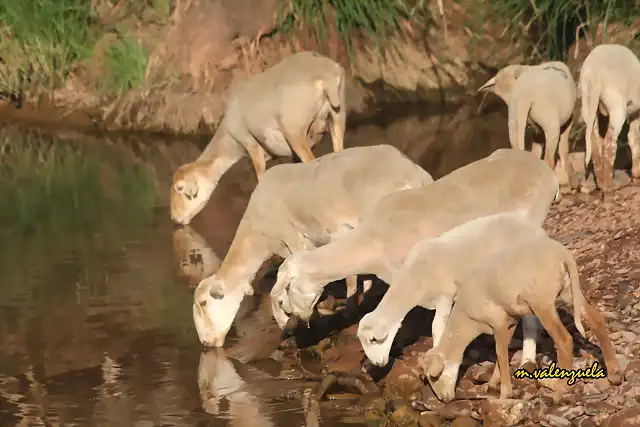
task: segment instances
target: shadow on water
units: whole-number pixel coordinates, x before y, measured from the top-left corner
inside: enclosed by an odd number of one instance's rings
[[[216,271],[229,246],[256,180],[248,160],[239,163],[225,175],[207,207],[194,220],[191,227],[175,228],[168,216],[168,190],[174,168],[196,158],[206,141],[155,140],[34,130],[8,125],[0,127],[0,293],[0,425],[164,425],[305,426],[340,425],[329,408],[307,400],[301,381],[277,379],[284,367],[273,359],[269,369],[256,363],[242,364],[241,347],[263,330],[278,339],[268,300],[269,281],[265,279],[263,292],[246,299],[228,338],[230,348],[202,353],[192,321],[192,286]],[[494,111],[475,118],[475,105],[437,115],[424,111],[381,116],[375,121],[351,123],[345,141],[347,147],[386,143],[394,144],[436,178],[508,144],[503,113]],[[324,155],[331,146],[325,139],[316,152]]]

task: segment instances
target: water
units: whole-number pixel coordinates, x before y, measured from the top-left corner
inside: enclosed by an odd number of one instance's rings
[[[230,332],[226,350],[202,352],[192,321],[192,288],[200,280],[215,271],[228,248],[256,180],[248,160],[234,167],[223,179],[208,205],[189,227],[176,228],[169,219],[167,193],[174,168],[197,157],[203,142],[84,135],[66,131],[41,131],[5,124],[0,130],[0,299],[0,425],[154,426],[188,425],[277,426],[339,426],[348,421],[327,405],[319,405],[304,396],[310,384],[279,378],[284,367],[274,359],[244,365],[232,357],[258,334],[274,334],[275,325],[265,303],[268,290],[245,301],[236,326]],[[360,123],[347,132],[346,146],[392,143],[429,171],[436,178],[508,144],[505,119],[496,111],[475,118],[475,106],[436,116],[424,113]],[[328,152],[329,144],[324,142],[318,153]]]

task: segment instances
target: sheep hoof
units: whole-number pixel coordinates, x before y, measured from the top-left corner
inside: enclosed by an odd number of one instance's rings
[[[610,190],[611,191],[602,192],[602,201],[606,203],[611,202],[612,202],[615,194],[614,192]]]
[[[538,381],[541,386],[551,390],[556,393],[560,395],[564,394],[568,392],[569,387],[564,380],[546,378],[538,380]]]
[[[623,380],[623,376],[621,372],[617,371],[613,371],[615,372],[608,372],[608,376],[607,376],[609,383],[616,386],[621,384]]]

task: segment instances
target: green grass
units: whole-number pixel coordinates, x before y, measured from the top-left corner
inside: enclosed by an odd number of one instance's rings
[[[86,0],[5,0],[0,3],[0,52],[4,65],[0,65],[0,91],[17,93],[36,93],[40,87],[53,88],[60,86],[76,62],[90,56],[93,45],[90,29],[92,19],[91,2]]]
[[[414,2],[414,6],[410,6],[401,0],[291,0],[290,7],[285,7],[279,11],[279,27],[281,31],[288,32],[300,24],[304,24],[315,36],[318,41],[323,43],[327,40],[329,25],[329,14],[334,11],[336,27],[341,38],[345,43],[350,58],[353,59],[353,39],[359,34],[374,40],[380,45],[381,41],[398,30],[403,21],[417,19],[424,12],[423,1]]]
[[[105,53],[105,64],[111,72],[105,82],[107,90],[109,90],[122,93],[133,88],[142,87],[145,80],[145,74],[149,59],[149,54],[143,46],[141,46],[135,38],[122,34],[118,41],[107,46]]]
[[[640,9],[634,7],[634,3],[622,0],[570,0],[566,1],[546,0],[497,0],[490,2],[483,0],[475,0],[491,7],[498,15],[506,19],[510,24],[509,30],[514,34],[522,34],[522,27],[530,26],[537,29],[537,34],[529,53],[531,57],[540,60],[566,60],[566,53],[569,46],[574,42],[576,30],[580,25],[586,32],[592,34],[596,29],[598,24],[602,24],[606,30],[607,25],[613,22],[618,22],[629,26],[633,19],[640,17]]]

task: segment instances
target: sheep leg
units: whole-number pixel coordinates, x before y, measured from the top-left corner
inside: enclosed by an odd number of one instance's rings
[[[343,151],[344,147],[344,135],[346,127],[346,109],[344,105],[341,105],[339,112],[331,112],[331,120],[329,124],[329,128],[332,140],[333,150],[335,152],[339,152]]]
[[[438,297],[435,306],[435,315],[432,324],[433,347],[437,346],[442,336],[453,305],[453,297],[446,295],[442,295]]]
[[[371,289],[372,285],[372,280],[364,280],[363,283],[362,289],[362,293],[358,296],[357,303],[358,305],[362,304],[362,303],[364,299],[364,295]]]
[[[494,374],[491,379],[489,385],[490,388],[494,388],[498,385],[495,382],[494,377],[500,377],[500,392],[499,399],[505,399],[510,398],[513,394],[513,390],[511,380],[511,373],[509,364],[508,347],[515,330],[515,324],[510,327],[506,324],[505,324],[494,330],[494,334],[497,362],[494,370]]]
[[[593,332],[602,350],[606,365],[609,381],[613,384],[618,386],[621,382],[621,368],[609,336],[605,321],[601,313],[585,301],[584,300],[582,309],[586,321]]]
[[[302,129],[294,135],[288,132],[288,130],[285,126],[281,116],[279,113],[276,117],[277,123],[281,132],[287,141],[292,150],[304,164],[315,159],[310,147],[309,141],[307,137],[307,128]],[[315,112],[307,117],[304,123],[311,123],[314,121],[316,112]]]
[[[554,304],[544,305],[536,304],[531,306],[531,310],[538,316],[542,325],[552,338],[555,346],[558,360],[557,365],[558,368],[568,370],[572,369],[573,353],[573,339],[560,320],[557,310]],[[566,392],[569,387],[565,381],[556,379],[547,378],[538,380],[541,385],[554,391],[559,395]]]
[[[617,146],[617,140],[626,119],[626,109],[623,107],[627,104],[617,102],[615,108],[609,108],[609,125],[605,137],[601,153],[602,157],[602,162],[603,184],[601,188],[605,200],[610,200],[613,194],[614,188],[614,164],[616,156]]]
[[[632,165],[632,178],[635,180],[640,179],[640,115],[634,119],[630,121],[630,124],[628,134],[628,143],[631,151]]]
[[[350,275],[345,278],[346,284],[346,291],[347,309],[352,310],[356,308],[358,304],[356,300],[356,295],[358,288],[358,284],[357,275]]]
[[[551,169],[551,170],[555,170],[555,156],[558,145],[560,134],[560,126],[556,123],[545,126],[544,130],[545,138],[545,148],[544,159],[547,164]]]
[[[522,317],[523,327],[523,342],[522,359],[520,364],[520,368],[529,362],[534,364],[536,364],[536,345],[539,333],[539,322],[535,315],[525,315]]]
[[[515,331],[515,325],[510,327],[506,324],[494,329],[494,334],[496,353],[496,364],[491,378],[488,383],[488,387],[491,391],[497,389],[498,384],[500,384],[500,399],[510,398],[513,393],[510,377],[511,373],[509,364],[508,347]]]
[[[543,151],[542,144],[541,144],[537,142],[532,142],[532,146],[531,151],[537,158],[542,158]]]
[[[265,154],[263,148],[256,142],[255,144],[251,144],[249,149],[247,150],[251,160],[257,176],[258,180],[260,180],[266,171],[266,165]]]
[[[556,166],[556,174],[558,177],[561,189],[561,193],[564,191],[568,193],[571,189],[570,178],[573,173],[570,163],[568,160],[569,150],[569,137],[573,124],[573,120],[571,119],[560,136],[558,149],[559,159],[559,168]]]

